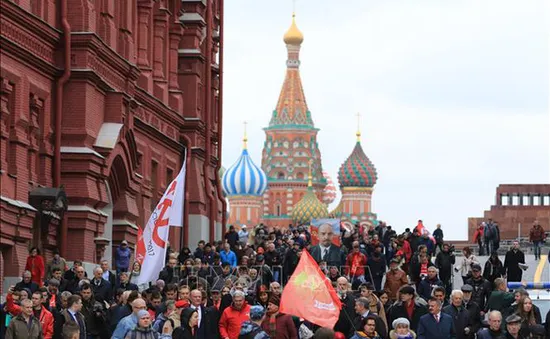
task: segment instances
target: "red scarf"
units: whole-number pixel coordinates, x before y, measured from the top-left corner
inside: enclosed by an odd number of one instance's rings
[[[405,307],[408,317],[408,319],[412,319],[414,310],[414,305],[415,305],[413,300],[410,300],[406,305],[405,303]]]

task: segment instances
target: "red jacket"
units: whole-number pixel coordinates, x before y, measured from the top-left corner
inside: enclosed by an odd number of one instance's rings
[[[546,237],[546,235],[544,229],[539,225],[535,226],[533,226],[530,231],[530,241],[533,242],[537,241],[538,242],[543,241]]]
[[[242,324],[246,321],[250,319],[250,307],[245,300],[243,307],[239,310],[235,309],[233,305],[225,309],[221,317],[219,324],[219,329],[221,337],[222,338],[238,339]]]
[[[43,282],[45,271],[45,266],[43,257],[40,254],[35,256],[31,256],[27,257],[25,269],[26,270],[30,271],[32,275],[31,280],[36,283],[39,287],[43,287]]]
[[[45,339],[52,339],[54,332],[54,319],[52,313],[42,306],[42,308],[39,321],[40,321],[42,328],[42,332]],[[12,294],[7,294],[6,303],[5,307],[6,311],[14,316],[21,314],[21,308],[19,305],[15,304],[13,298]]]
[[[478,240],[483,239],[484,228],[485,227],[481,226],[475,231],[474,235],[474,239],[473,240],[475,244],[476,242],[477,244]]]
[[[404,251],[405,255],[405,261],[406,263],[410,262],[412,255],[413,254],[411,248],[410,244],[408,240],[404,240],[403,242],[402,249]]]
[[[367,257],[363,253],[359,252],[351,252],[347,257],[346,262],[346,266],[345,270],[346,275],[353,277],[357,277],[364,276],[365,272],[365,267],[367,264]]]

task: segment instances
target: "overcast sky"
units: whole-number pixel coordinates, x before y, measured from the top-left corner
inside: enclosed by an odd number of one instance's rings
[[[496,188],[501,183],[549,183],[550,125],[548,109],[549,52],[547,0],[465,0],[457,1],[425,0],[350,0],[339,2],[324,0],[297,0],[296,21],[305,38],[301,52],[301,73],[307,102],[316,126],[321,129],[318,138],[324,167],[336,181],[337,170],[355,146],[356,112],[361,112],[362,146],[377,168],[379,178],[373,194],[373,211],[398,230],[413,226],[420,218],[431,231],[440,222],[447,239],[466,239],[468,217],[479,216],[494,203]],[[254,161],[259,164],[265,135],[261,128],[267,126],[278,97],[285,74],[286,49],[281,37],[291,24],[292,1],[274,0],[225,0],[225,53],[223,163],[227,169],[241,153],[243,121],[248,121],[249,149]]]

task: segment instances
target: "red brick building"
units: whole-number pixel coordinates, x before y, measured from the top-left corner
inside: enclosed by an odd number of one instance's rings
[[[37,0],[2,0],[0,7],[1,38],[0,123],[0,184],[1,188],[0,277],[5,277],[4,287],[13,278],[20,276],[30,247],[39,246],[49,260],[53,248],[59,248],[67,260],[81,259],[90,265],[104,258],[111,259],[112,251],[124,239],[134,246],[138,225],[144,225],[167,185],[179,171],[186,155],[188,159],[185,215],[186,227],[171,230],[170,244],[178,249],[184,244],[194,245],[200,239],[221,238],[225,215],[225,201],[221,193],[218,174],[221,162],[223,39],[223,0],[119,0],[115,1]],[[40,187],[64,187],[69,205],[63,216],[52,214],[45,218],[37,218],[38,211],[29,204],[29,192]]]
[[[499,224],[502,240],[509,240],[518,238],[518,232],[524,237],[528,237],[530,229],[536,219],[546,231],[550,231],[550,184],[535,184],[513,185],[504,184],[498,186],[496,193],[495,205],[491,206],[490,209],[485,211],[483,217],[472,217],[468,219],[468,239],[469,243],[473,243],[474,232],[481,222],[492,219]]]

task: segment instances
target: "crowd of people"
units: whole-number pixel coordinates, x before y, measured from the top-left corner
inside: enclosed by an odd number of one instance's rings
[[[0,336],[9,339],[58,338],[82,339],[215,338],[232,339],[245,338],[264,339],[323,338],[384,339],[491,339],[550,338],[550,312],[545,315],[535,306],[526,289],[507,290],[507,281],[522,282],[525,257],[517,242],[513,244],[502,262],[496,252],[498,246],[493,237],[489,245],[482,241],[479,248],[491,254],[484,267],[469,247],[462,249],[462,256],[455,257],[455,247],[445,242],[440,224],[430,236],[420,221],[417,226],[400,234],[382,222],[378,226],[343,228],[337,233],[330,224],[322,224],[313,236],[305,226],[282,228],[259,225],[248,230],[246,225],[237,231],[232,225],[222,241],[211,243],[200,241],[195,249],[183,248],[176,252],[168,247],[165,266],[156,281],[148,284],[137,284],[141,269],[139,262],[131,262],[132,252],[125,240],[114,252],[114,270],[106,259],[87,273],[81,261],[75,260],[70,268],[57,252],[47,264],[37,248],[32,248],[21,281],[9,289],[5,303],[0,306]],[[301,318],[280,312],[282,291],[295,270],[302,254],[306,248],[332,284],[342,304],[338,320],[333,328],[320,327]],[[461,274],[463,284],[458,287],[453,284],[455,274]],[[484,223],[484,234],[494,232]],[[538,258],[543,237],[538,239]]]

